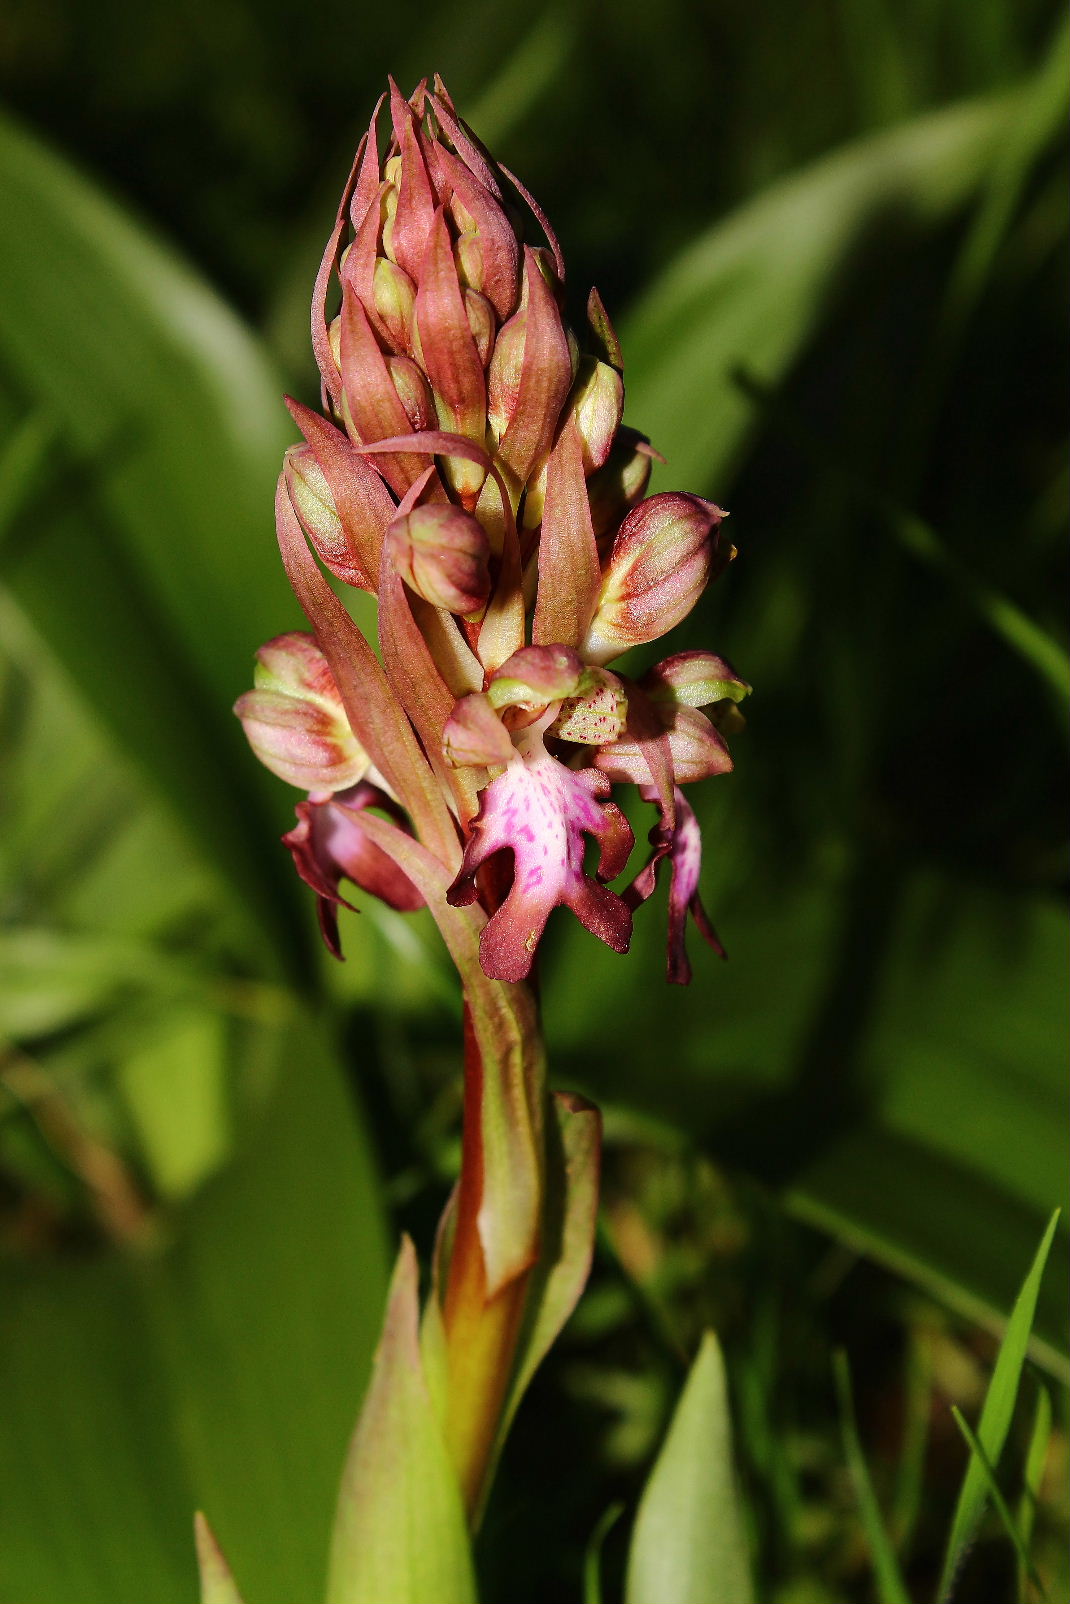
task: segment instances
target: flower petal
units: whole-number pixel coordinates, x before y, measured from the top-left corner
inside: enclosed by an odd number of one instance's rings
[[[343,877],[399,911],[414,911],[424,900],[413,884],[382,849],[368,838],[361,825],[361,811],[374,806],[401,822],[403,814],[381,790],[365,781],[350,790],[328,799],[310,799],[297,805],[298,824],[282,838],[292,855],[299,876],[317,893],[319,921],[325,943],[335,957],[342,958],[337,919],[337,906],[353,907],[337,890]]]
[[[698,890],[702,857],[701,831],[694,812],[678,788],[675,793],[675,825],[669,826],[663,814],[650,832],[649,839],[654,849],[651,858],[623,896],[632,908],[646,900],[654,892],[661,863],[668,857],[671,869],[668,918],[668,948],[667,979],[674,984],[689,984],[693,974],[685,943],[687,917],[690,913],[701,936],[719,957],[726,958],[726,952],[704,908]],[[657,795],[653,788],[643,787],[642,794],[647,801],[657,801]]]
[[[480,958],[487,976],[516,982],[526,977],[551,910],[557,905],[569,906],[586,927],[618,952],[627,952],[631,930],[631,910],[620,897],[584,874],[584,834],[591,834],[603,848],[598,873],[604,881],[621,872],[632,845],[632,831],[620,810],[607,801],[610,784],[594,770],[572,771],[548,755],[538,739],[483,791],[480,812],[475,820],[460,871],[448,894],[455,907],[477,899],[476,872],[496,852],[508,850],[514,854],[513,884],[500,907],[492,915],[480,940]]]

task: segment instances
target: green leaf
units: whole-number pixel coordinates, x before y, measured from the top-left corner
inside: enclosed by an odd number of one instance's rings
[[[1014,1306],[987,1391],[976,1435],[991,1466],[998,1465],[1012,1417],[1043,1275],[1059,1216],[1057,1210],[1051,1219]],[[976,1456],[971,1456],[956,1507],[938,1590],[940,1604],[949,1598],[983,1512],[989,1489],[985,1466]]]
[[[1027,1546],[999,1486],[994,1469],[977,1438],[957,1406],[952,1404],[951,1412],[972,1456],[982,1473],[988,1496],[1016,1552],[1019,1564],[1033,1579],[1043,1597],[1044,1589],[1030,1563]]]
[[[608,1506],[599,1519],[588,1542],[584,1562],[584,1585],[583,1604],[603,1604],[601,1569],[602,1554],[605,1540],[624,1512],[624,1505],[618,1503]]]
[[[706,796],[696,787],[707,843],[702,892],[731,953],[727,966],[697,950],[695,984],[685,992],[663,986],[664,913],[656,898],[639,912],[626,962],[565,927],[546,967],[545,1016],[554,1071],[610,1111],[627,1107],[654,1114],[728,1164],[757,1174],[779,1187],[792,1213],[915,1281],[963,1315],[1000,1332],[1018,1291],[1013,1267],[1027,1260],[1063,1188],[1067,1157],[1065,1064],[1059,1048],[1067,1030],[1065,910],[1047,895],[1003,893],[949,874],[903,872],[863,1033],[849,1049],[821,1038],[822,1079],[800,1081],[827,986],[848,995],[838,974],[837,917],[846,891],[838,868],[823,861],[770,887],[757,871],[736,880],[732,852],[745,827],[746,797]],[[1032,1355],[1053,1374],[1066,1377],[1066,1262],[1059,1253],[1041,1291]],[[748,780],[743,762],[728,786]]]
[[[1014,97],[1001,97],[927,114],[846,147],[771,188],[721,222],[677,259],[630,311],[621,333],[628,366],[629,417],[669,454],[673,482],[722,493],[754,425],[753,407],[732,381],[743,364],[770,385],[784,377],[816,332],[859,244],[892,231],[900,243],[908,231],[923,231],[961,208],[988,173],[993,153],[1014,117]]]
[[[100,715],[208,853],[222,882],[236,892],[247,935],[270,964],[293,943],[281,913],[294,902],[282,863],[265,871],[253,849],[268,790],[255,773],[229,705],[247,683],[253,650],[295,619],[271,535],[271,488],[290,430],[275,378],[250,335],[205,285],[164,247],[64,163],[5,118],[0,119],[0,273],[6,285],[0,312],[0,369],[11,407],[25,413],[24,437],[43,416],[54,429],[46,482],[15,515],[3,547],[4,580]],[[258,927],[272,932],[267,948]]]
[[[597,1108],[571,1093],[555,1093],[551,1099],[552,1122],[547,1130],[548,1166],[546,1185],[547,1207],[541,1253],[529,1287],[527,1322],[518,1347],[516,1370],[503,1414],[503,1436],[532,1378],[576,1306],[589,1276],[597,1222],[600,1172],[601,1116]]]
[[[847,1461],[854,1483],[862,1521],[872,1556],[880,1604],[910,1604],[910,1599],[876,1499],[858,1432],[853,1400],[849,1367],[846,1355],[841,1352],[834,1355],[834,1368]]]
[[[257,1604],[287,1604],[321,1597],[334,1494],[379,1326],[386,1279],[383,1219],[367,1150],[354,1120],[349,1093],[320,1028],[303,1017],[282,1034],[262,1072],[282,1073],[242,1155],[198,1193],[175,1218],[172,1243],[162,1255],[105,1253],[80,1261],[4,1267],[0,1365],[5,1391],[5,1421],[0,1437],[0,1594],[28,1603],[189,1604],[197,1578],[190,1517],[197,1506],[207,1511],[245,1595]]]
[[[753,1597],[749,1560],[733,1471],[731,1428],[723,1360],[715,1334],[707,1331],[676,1409],[669,1431],[640,1502],[628,1563],[625,1604],[751,1604]]]
[[[195,1517],[195,1540],[201,1583],[201,1604],[243,1604],[228,1564],[205,1517],[199,1511]]]
[[[332,1542],[327,1604],[469,1604],[477,1597],[462,1496],[424,1373],[419,1340],[418,1269],[414,1248],[406,1237],[398,1259],[372,1378],[349,1451]]]
[[[1035,1522],[1037,1505],[1052,1434],[1052,1409],[1051,1396],[1046,1386],[1039,1385],[1034,1420],[1026,1457],[1023,1488],[1019,1503],[1017,1525],[1027,1550],[1031,1541]],[[1021,1604],[1026,1604],[1028,1593],[1029,1567],[1023,1564],[1019,1567],[1018,1592]]]

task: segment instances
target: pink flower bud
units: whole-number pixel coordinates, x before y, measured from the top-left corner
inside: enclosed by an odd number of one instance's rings
[[[642,682],[642,688],[650,699],[657,703],[671,703],[700,709],[725,700],[738,703],[750,694],[751,688],[724,658],[702,651],[686,651],[669,657],[651,669]]]
[[[298,518],[319,556],[329,569],[345,582],[363,589],[370,589],[369,579],[363,572],[352,542],[343,525],[326,477],[311,447],[303,443],[289,448],[283,461],[287,488]]]
[[[617,533],[604,574],[597,607],[584,644],[583,656],[596,663],[605,663],[631,647],[660,637],[686,617],[703,591],[710,573],[714,532],[724,516],[720,508],[698,497],[678,492],[666,492],[648,498],[630,511]]]
[[[438,426],[433,395],[427,379],[415,362],[404,356],[388,356],[386,360],[387,369],[405,413],[412,433],[433,429]]]
[[[387,533],[387,550],[399,574],[409,588],[433,605],[466,617],[479,615],[490,594],[489,543],[485,530],[474,517],[449,503],[423,505],[394,520]]]
[[[503,327],[498,336],[487,377],[488,421],[498,447],[498,456],[521,484],[547,457],[573,377],[572,354],[556,300],[533,250],[526,246],[524,303],[521,310]]]
[[[515,706],[540,708],[586,690],[589,674],[576,651],[561,645],[522,647],[496,670],[486,690],[491,703],[496,708]]]
[[[332,673],[311,634],[291,632],[272,639],[258,651],[254,680],[255,689],[241,696],[234,707],[254,752],[269,770],[300,789],[311,792],[337,792],[355,785],[369,769],[369,759],[352,734]]]

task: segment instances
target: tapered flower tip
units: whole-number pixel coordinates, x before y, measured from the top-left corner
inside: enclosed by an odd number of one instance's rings
[[[656,702],[670,702],[695,708],[705,707],[727,700],[737,704],[750,694],[751,688],[725,659],[710,653],[696,650],[675,654],[656,665],[643,679],[642,686],[648,697]]]
[[[581,359],[569,406],[581,443],[583,466],[586,475],[591,475],[606,463],[622,417],[624,405],[624,386],[620,371],[595,357],[586,356]]]
[[[669,491],[648,498],[628,512],[617,534],[603,576],[598,604],[582,649],[586,659],[604,664],[634,646],[661,637],[688,615],[703,591],[710,573],[715,533],[724,515],[719,507],[694,495]]]
[[[476,872],[495,853],[508,850],[514,855],[514,878],[508,895],[487,923],[480,940],[480,960],[485,973],[496,980],[521,981],[528,975],[550,912],[558,905],[570,907],[587,929],[620,953],[628,951],[632,915],[626,903],[603,883],[622,872],[634,842],[631,830],[622,812],[609,800],[609,782],[592,769],[572,771],[550,756],[537,738],[482,792],[480,812],[473,824],[460,872],[447,896],[455,907],[476,900]],[[584,873],[584,836],[589,833],[601,847],[597,882]]]
[[[370,760],[353,735],[331,670],[311,634],[291,632],[275,637],[258,651],[254,680],[255,689],[239,698],[234,709],[258,758],[274,774],[302,790],[336,792],[355,785],[369,769]]]
[[[298,824],[282,838],[292,855],[299,876],[317,893],[320,927],[326,945],[333,955],[341,959],[337,907],[352,907],[338,892],[343,878],[399,911],[412,911],[424,904],[421,894],[398,866],[362,829],[361,813],[370,806],[389,814],[400,825],[404,816],[385,794],[369,782],[364,782],[332,798],[315,797],[297,805]]]
[[[434,503],[418,507],[394,520],[387,533],[387,552],[402,579],[414,592],[432,604],[464,617],[479,616],[490,594],[489,545],[487,534],[476,518],[449,503]]]

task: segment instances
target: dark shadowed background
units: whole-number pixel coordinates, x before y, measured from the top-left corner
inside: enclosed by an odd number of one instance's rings
[[[405,88],[438,69],[474,129],[540,198],[564,243],[574,315],[597,283],[624,339],[628,419],[667,456],[654,487],[696,490],[727,506],[739,558],[677,636],[725,653],[755,687],[734,773],[695,792],[707,842],[703,890],[731,959],[698,950],[689,993],[664,985],[663,899],[645,909],[626,960],[557,915],[544,970],[554,1082],[595,1096],[607,1113],[606,1203],[593,1289],[517,1424],[480,1556],[489,1600],[578,1600],[585,1544],[609,1503],[633,1499],[703,1323],[726,1343],[761,1596],[787,1604],[870,1599],[869,1563],[842,1463],[830,1354],[845,1345],[855,1372],[864,1441],[913,1584],[929,1589],[965,1452],[947,1405],[975,1408],[1001,1324],[1065,1180],[1066,764],[1066,33],[1050,0],[872,0],[553,3],[522,13],[498,0],[297,8],[270,0],[7,0],[0,31],[0,1271],[0,1604],[185,1604],[195,1596],[189,1512],[207,1508],[252,1604],[313,1604],[338,1473],[379,1322],[386,1270],[402,1224],[426,1247],[456,1163],[459,1044],[454,984],[429,923],[370,906],[346,920],[344,968],[318,952],[312,907],[276,841],[295,799],[258,770],[230,713],[262,640],[300,622],[273,545],[271,487],[291,431],[281,392],[316,398],[307,327],[310,287],[354,146],[389,71]],[[1045,1282],[1012,1456],[1022,1454],[1038,1389],[1050,1388],[1057,1417],[1035,1540],[1052,1599],[1065,1595],[1065,1234]],[[994,1525],[963,1582],[963,1601],[1012,1598],[1010,1551]],[[608,1599],[623,1539],[607,1544]]]

